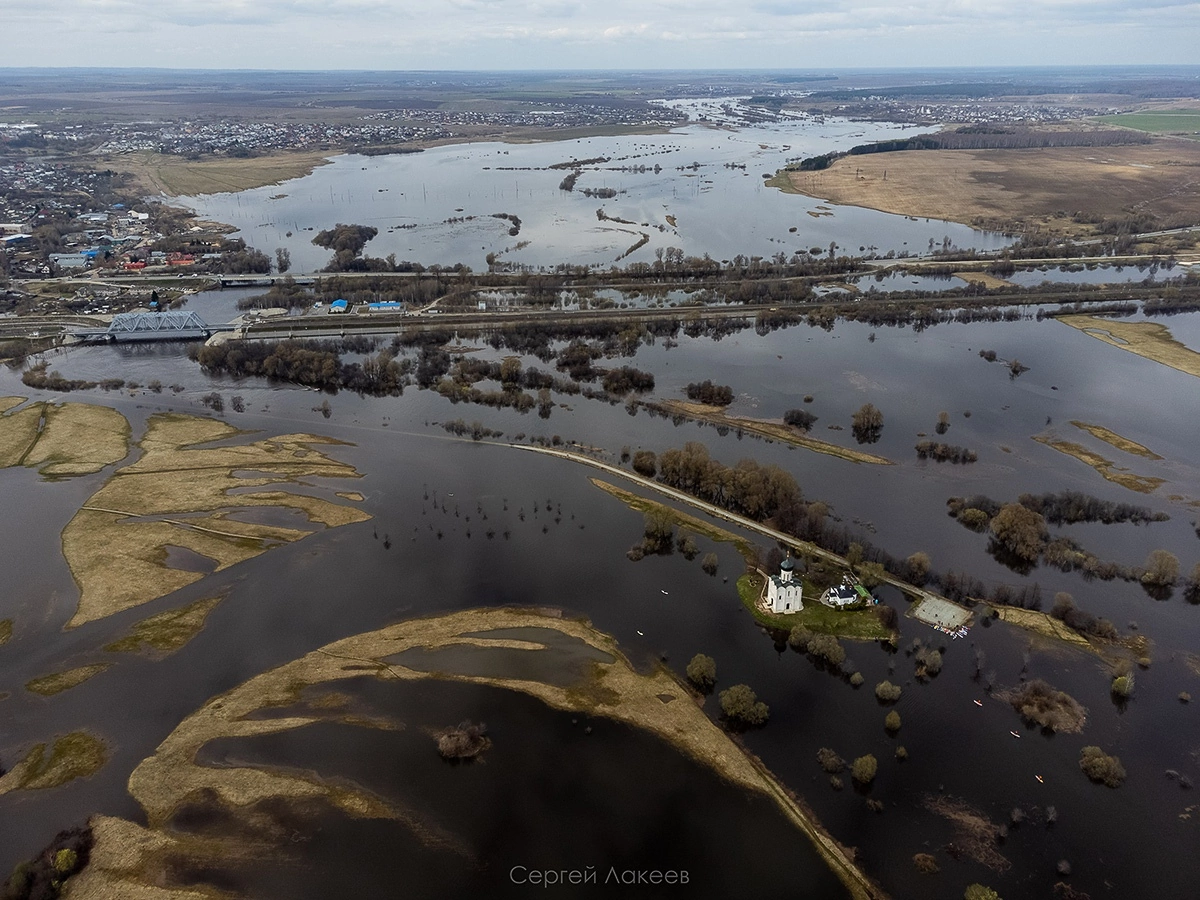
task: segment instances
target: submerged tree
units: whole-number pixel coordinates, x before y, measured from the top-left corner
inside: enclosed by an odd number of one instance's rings
[[[698,688],[706,692],[712,689],[716,681],[716,665],[712,657],[697,653],[686,666],[686,677]]]
[[[866,403],[855,412],[852,417],[852,429],[856,440],[860,443],[873,443],[879,441],[883,424],[883,413],[871,403]]]
[[[1031,564],[1037,561],[1047,540],[1047,531],[1044,518],[1039,514],[1030,510],[1018,503],[1005,504],[991,520],[990,529],[998,544],[1020,560]]]
[[[758,699],[754,691],[746,684],[737,684],[721,692],[719,698],[722,713],[733,726],[761,726],[769,719],[769,707]]]
[[[1081,751],[1080,768],[1088,778],[1094,782],[1104,784],[1111,788],[1119,787],[1123,782],[1126,776],[1126,772],[1118,757],[1109,755],[1096,746],[1087,746]]]

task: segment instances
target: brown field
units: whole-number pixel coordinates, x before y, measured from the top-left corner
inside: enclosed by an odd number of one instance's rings
[[[128,453],[129,424],[121,414],[110,408],[77,403],[55,405],[39,402],[17,412],[0,417],[0,467],[23,465],[39,468],[41,474],[49,478],[69,477],[93,473],[124,458]],[[38,425],[44,414],[45,425],[39,434]]]
[[[1074,442],[1066,441],[1045,434],[1032,436],[1034,440],[1067,455],[1071,456],[1092,467],[1107,480],[1139,493],[1151,493],[1166,481],[1160,477],[1136,475],[1121,467],[1116,466],[1114,462]]]
[[[171,196],[184,196],[241,191],[278,183],[309,174],[317,167],[327,164],[329,156],[336,155],[336,151],[309,152],[286,152],[244,159],[218,158],[194,161],[178,156],[146,152],[100,157],[93,161],[94,165],[131,175],[143,191],[152,194],[162,193]]]
[[[652,733],[738,787],[768,797],[796,828],[806,834],[855,900],[873,900],[884,896],[854,864],[853,853],[836,842],[810,813],[756,758],[744,751],[701,708],[666,668],[639,673],[620,651],[614,639],[593,629],[589,624],[549,612],[496,608],[466,610],[443,616],[408,621],[338,641],[252,679],[210,701],[183,721],[129,777],[128,790],[144,810],[146,827],[115,819],[99,819],[91,865],[72,884],[80,896],[140,897],[161,879],[170,857],[218,865],[233,839],[215,830],[200,837],[170,827],[172,814],[204,792],[234,820],[253,815],[253,805],[263,801],[325,803],[355,818],[391,818],[409,827],[422,842],[465,854],[470,850],[432,824],[427,810],[407,810],[345,780],[328,780],[312,772],[288,771],[245,765],[217,767],[197,764],[198,749],[213,739],[295,731],[297,740],[303,740],[303,727],[328,717],[343,720],[337,709],[321,710],[303,702],[301,693],[310,686],[335,687],[343,680],[373,674],[380,679],[414,681],[437,679],[483,684],[529,694],[554,709],[605,717]],[[574,684],[566,686],[521,677],[421,671],[388,661],[407,649],[463,645],[553,654],[555,645],[488,634],[515,628],[551,629],[600,651],[607,662],[598,662]],[[265,718],[255,713],[268,707],[291,707],[290,715]],[[159,892],[156,897],[184,896]]]
[[[46,427],[24,460],[25,465],[38,467],[43,475],[49,477],[69,477],[97,472],[106,466],[121,460],[127,455],[130,427],[126,418],[114,409],[86,404],[68,403],[60,406],[45,405]]]
[[[940,150],[882,153],[840,158],[824,171],[786,173],[792,191],[839,204],[867,207],[898,214],[941,219],[1008,230],[1030,223],[1055,232],[1082,233],[1092,230],[1071,220],[1075,213],[1119,219],[1135,211],[1153,214],[1164,226],[1200,223],[1200,142],[1161,140],[1145,145],[1007,150]]]
[[[1153,322],[1129,322],[1084,315],[1069,315],[1057,318],[1062,322],[1108,344],[1194,376],[1200,377],[1200,354],[1176,340],[1166,326]]]
[[[159,658],[167,656],[184,646],[202,630],[208,615],[220,603],[220,597],[199,600],[187,606],[155,615],[134,624],[126,635],[105,647],[108,652],[140,652]]]
[[[166,567],[166,547],[183,547],[215,561],[217,571],[313,533],[309,530],[252,524],[228,518],[238,508],[264,506],[295,509],[304,513],[309,522],[332,528],[371,518],[363,511],[323,499],[276,490],[228,495],[235,488],[252,488],[310,477],[355,478],[359,473],[314,449],[319,445],[339,442],[306,434],[286,435],[239,445],[197,450],[195,445],[239,436],[237,429],[217,420],[174,414],[153,415],[141,444],[143,455],[135,462],[120,469],[88,500],[63,531],[63,551],[80,591],[79,607],[68,628],[159,598],[205,577],[201,573]],[[233,473],[240,470],[264,473],[261,477],[239,478]]]
[[[1124,452],[1154,460],[1162,460],[1164,457],[1150,450],[1145,446],[1124,437],[1102,426],[1072,420],[1071,425],[1086,431],[1094,437]]]
[[[105,671],[109,668],[109,664],[102,663],[83,666],[61,672],[35,678],[26,683],[26,690],[45,696],[52,696],[76,686]]]
[[[104,765],[108,757],[108,749],[102,741],[86,731],[77,731],[57,738],[48,753],[45,744],[35,745],[7,774],[0,778],[0,795],[16,790],[32,790],[53,788],[78,778],[91,776]]]

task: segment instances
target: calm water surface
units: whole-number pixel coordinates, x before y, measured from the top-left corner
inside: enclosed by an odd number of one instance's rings
[[[114,757],[97,776],[49,792],[0,796],[0,868],[37,851],[56,831],[97,811],[139,818],[124,786],[131,769],[205,699],[332,640],[433,611],[502,604],[564,606],[612,633],[639,666],[663,658],[679,671],[696,651],[715,657],[721,686],[748,682],[771,707],[770,725],[745,737],[750,747],[812,806],[838,839],[858,847],[868,871],[898,897],[958,898],[971,880],[992,884],[1005,898],[1049,896],[1059,858],[1072,861],[1071,884],[1096,896],[1188,897],[1200,872],[1192,854],[1197,825],[1192,796],[1162,774],[1169,768],[1200,780],[1200,744],[1193,706],[1175,700],[1180,690],[1200,691],[1185,656],[1200,645],[1199,611],[1179,598],[1153,601],[1136,584],[1093,582],[1044,568],[1020,577],[988,557],[985,540],[943,515],[947,497],[980,492],[1007,501],[1021,493],[1070,488],[1167,512],[1172,520],[1147,526],[1070,526],[1062,529],[1101,557],[1138,565],[1152,548],[1169,548],[1189,570],[1200,554],[1188,500],[1200,498],[1200,457],[1192,425],[1200,413],[1194,379],[1095,340],[1058,322],[941,325],[923,332],[841,323],[828,332],[801,326],[759,337],[750,330],[719,340],[681,337],[641,347],[631,363],[656,373],[655,397],[677,397],[688,382],[708,377],[735,388],[734,413],[773,418],[814,394],[815,436],[851,447],[851,411],[868,400],[885,412],[883,438],[869,448],[899,464],[872,468],[802,451],[571,397],[548,418],[453,404],[410,387],[401,398],[332,397],[329,420],[313,409],[323,399],[309,390],[204,377],[177,347],[75,350],[50,359],[68,377],[108,374],[184,385],[183,393],[94,392],[70,398],[113,404],[131,419],[136,436],[156,408],[202,413],[198,398],[212,390],[245,396],[248,412],[226,416],[239,427],[273,433],[311,431],[354,442],[332,451],[365,474],[352,484],[314,484],[310,491],[360,490],[374,519],[286,546],[144,607],[64,633],[77,594],[58,547],[58,533],[106,475],[48,484],[26,469],[0,470],[5,510],[38,509],[38,516],[0,516],[6,578],[0,616],[15,618],[16,637],[0,651],[4,763],[10,766],[32,743],[87,726],[110,742]],[[449,441],[435,422],[461,417],[515,433],[558,435],[618,452],[623,444],[660,450],[699,439],[727,463],[747,455],[788,468],[809,496],[827,499],[841,519],[896,555],[926,549],[938,568],[971,572],[991,583],[1040,584],[1044,598],[1067,589],[1083,607],[1125,626],[1132,618],[1155,642],[1153,666],[1138,673],[1135,699],[1121,708],[1109,698],[1107,669],[1092,656],[1039,646],[1008,626],[976,627],[967,640],[948,643],[944,672],[927,685],[915,681],[912,658],[872,645],[847,645],[861,689],[777,644],[744,613],[732,584],[742,564],[732,547],[698,541],[721,560],[717,578],[677,555],[628,562],[624,550],[641,538],[642,516],[594,489],[579,465],[504,448]],[[497,727],[497,779],[486,765],[429,782],[463,792],[480,780],[480,821],[443,811],[497,867],[527,845],[506,830],[542,843],[557,834],[562,860],[586,849],[592,861],[621,858],[607,839],[644,789],[656,811],[632,845],[718,859],[730,819],[788,857],[761,877],[766,894],[812,877],[815,897],[830,896],[803,837],[775,823],[773,811],[725,788],[651,739],[603,724],[586,747],[565,718],[523,698],[457,695],[444,697],[450,721],[475,714]],[[398,737],[323,726],[295,744],[209,748],[346,774],[417,798],[426,785],[377,764],[393,751],[416,767],[441,765],[415,728]],[[530,761],[509,759],[511,745],[528,740],[551,760],[582,761],[581,792],[608,785],[616,809],[577,832],[562,801],[539,800],[519,819],[505,790],[522,791],[535,781]],[[973,682],[973,644],[983,650],[999,687],[1042,676],[1089,708],[1084,734],[1043,736]],[[925,798],[943,793],[962,798],[998,825],[1018,806],[1031,817],[998,848],[1012,865],[1000,872],[937,852],[954,837],[948,822],[926,811]],[[194,642],[162,662],[106,654],[101,648],[145,616],[219,593],[225,597]],[[361,870],[367,848],[406,841],[394,828],[328,821],[313,846],[322,871]],[[1132,471],[1168,480],[1152,495],[1131,493],[1073,459],[1029,439],[1046,430],[1095,450]],[[885,810],[872,813],[858,791],[832,791],[814,756],[825,745],[849,759],[873,752],[881,772],[869,793]],[[953,418],[944,440],[978,450],[973,467],[918,462],[912,447],[945,409]],[[54,698],[39,698],[22,688],[34,676],[94,661],[116,662],[108,672]],[[1119,791],[1091,785],[1077,769],[1078,750],[1090,743],[1120,755],[1130,775]],[[1124,455],[1071,425],[1072,419],[1103,425],[1165,456],[1158,462]],[[889,738],[871,686],[885,677],[903,685],[901,732]],[[428,686],[386,699],[372,683],[372,701],[432,725],[445,717],[404,712],[443,696]],[[268,895],[287,896],[294,875],[281,871],[236,874]],[[1200,332],[1193,314],[1157,319],[1194,347]],[[1031,367],[1017,379],[977,355],[984,347]],[[914,874],[911,855],[936,852],[944,872],[931,880]],[[939,637],[912,619],[901,618],[902,644]],[[635,783],[614,776],[644,757],[649,775]],[[440,866],[419,847],[404,844],[397,857]],[[32,394],[4,370],[0,394]],[[697,810],[706,826],[683,823],[683,808]],[[893,759],[897,743],[909,749],[908,762]],[[1056,826],[1044,822],[1050,804],[1059,812]],[[331,760],[346,740],[354,753]]]

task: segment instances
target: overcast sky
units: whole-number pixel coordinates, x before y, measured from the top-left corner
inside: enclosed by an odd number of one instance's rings
[[[1200,3],[1159,0],[741,0],[150,0],[0,0],[0,66],[125,66],[304,69],[768,68],[1077,64],[1180,64],[1200,62]]]

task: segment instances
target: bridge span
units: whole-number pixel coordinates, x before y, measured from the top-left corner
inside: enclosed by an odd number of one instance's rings
[[[107,328],[75,329],[68,334],[78,342],[85,343],[103,342],[110,343],[145,341],[168,341],[205,340],[218,332],[235,330],[233,325],[208,325],[193,311],[165,311],[155,313],[137,312],[116,314]]]

